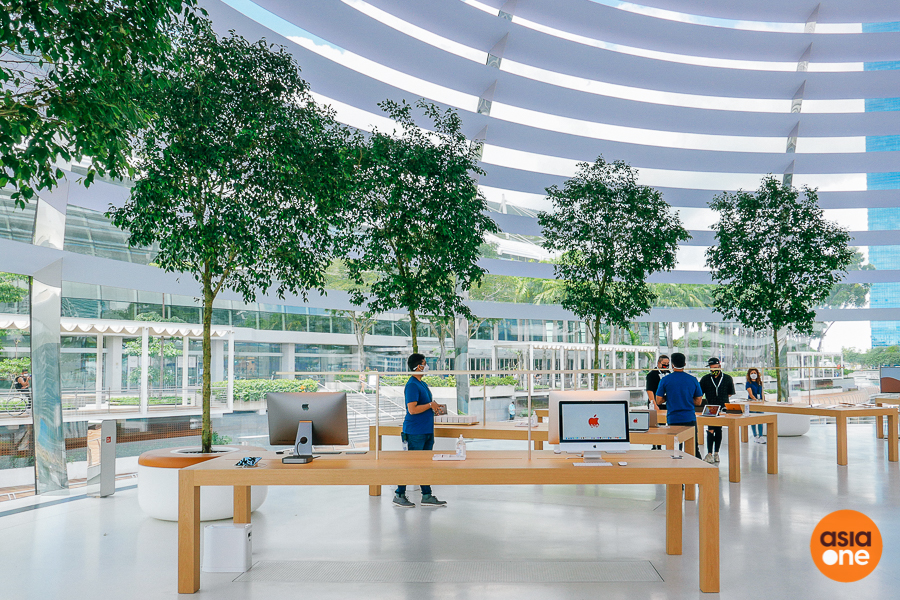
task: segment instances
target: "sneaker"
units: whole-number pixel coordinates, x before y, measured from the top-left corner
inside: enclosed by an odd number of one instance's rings
[[[713,454],[714,458],[714,463],[718,464],[720,462],[719,453],[717,452]]]
[[[756,439],[756,442],[760,444],[765,444],[767,443],[766,438],[762,436],[758,436]]]
[[[415,504],[408,500],[408,499],[405,495],[401,495],[395,494],[393,498],[393,504],[398,507],[405,508],[414,508]]]
[[[424,494],[422,497],[421,506],[426,507],[442,507],[447,505],[446,501],[439,500],[438,498],[433,495],[429,494]]]
[[[714,462],[714,457],[712,453],[710,453],[706,455],[706,456],[703,460],[708,463],[713,464]]]

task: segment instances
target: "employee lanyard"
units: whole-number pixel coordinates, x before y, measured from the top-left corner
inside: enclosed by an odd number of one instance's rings
[[[715,386],[716,391],[715,398],[717,402],[719,399],[718,393],[721,383],[724,378],[724,374],[720,374],[718,383],[716,383],[716,378],[713,374],[711,377]]]

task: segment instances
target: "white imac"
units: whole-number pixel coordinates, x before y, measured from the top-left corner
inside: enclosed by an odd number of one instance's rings
[[[550,391],[549,397],[548,444],[559,444],[559,403],[562,401],[585,402],[610,401],[629,401],[631,396],[628,390],[573,390],[569,391]]]
[[[581,452],[586,462],[601,462],[601,452],[623,453],[629,449],[630,442],[629,429],[629,401],[597,401],[591,402],[559,401],[559,449],[566,452]]]

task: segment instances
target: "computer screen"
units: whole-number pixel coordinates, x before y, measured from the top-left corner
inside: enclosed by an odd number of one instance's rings
[[[592,441],[628,441],[627,412],[627,406],[614,402],[590,403],[573,403],[563,402],[561,406],[561,442]]]
[[[643,432],[649,430],[650,422],[650,412],[644,411],[633,411],[629,413],[629,430]]]
[[[549,396],[549,409],[548,440],[549,444],[559,444],[559,403],[563,401],[578,402],[619,401],[629,401],[631,395],[628,390],[582,390],[550,391]]]
[[[349,445],[347,410],[346,392],[314,392],[310,393],[290,392],[266,393],[269,439],[270,445],[295,445],[299,421],[312,421],[312,445]]]

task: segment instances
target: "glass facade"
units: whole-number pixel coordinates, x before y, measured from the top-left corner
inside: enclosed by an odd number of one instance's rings
[[[900,283],[876,283],[871,286],[870,297],[870,307],[875,308],[900,308]],[[900,321],[884,321],[871,323],[871,341],[873,347],[891,346],[900,344]],[[900,208],[869,208],[868,213],[868,230],[900,230]],[[874,246],[869,248],[869,262],[880,270],[900,270],[900,245],[894,246]],[[871,190],[900,189],[900,172],[867,173],[867,188]],[[900,151],[900,136],[870,136],[866,138],[866,152],[891,151]],[[866,112],[885,111],[900,111],[900,98],[882,98],[864,101]],[[900,23],[863,24],[863,32],[877,32],[900,31]],[[888,62],[864,63],[865,70],[889,70],[900,69],[900,61]]]

